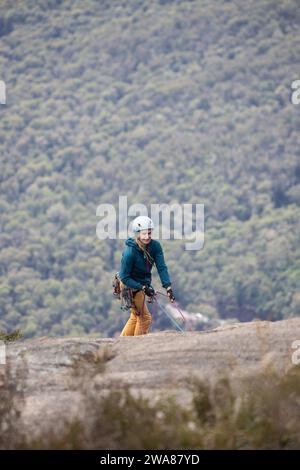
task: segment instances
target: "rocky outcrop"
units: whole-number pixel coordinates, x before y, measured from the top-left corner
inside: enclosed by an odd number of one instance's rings
[[[42,428],[58,428],[65,419],[70,420],[80,415],[82,402],[82,388],[91,386],[96,393],[109,393],[112,387],[118,387],[125,383],[131,386],[133,393],[141,393],[154,399],[164,393],[175,395],[180,403],[189,404],[190,393],[186,385],[186,379],[195,376],[202,377],[206,380],[213,380],[223,374],[231,374],[237,378],[251,373],[266,361],[274,368],[284,370],[292,365],[292,343],[296,340],[300,340],[300,317],[277,322],[257,321],[223,326],[209,331],[191,332],[164,331],[136,337],[99,338],[50,338],[46,337],[18,342],[7,346],[7,366],[1,366],[0,372],[9,367],[19,383],[24,396],[24,407],[22,411],[22,424],[32,436]]]

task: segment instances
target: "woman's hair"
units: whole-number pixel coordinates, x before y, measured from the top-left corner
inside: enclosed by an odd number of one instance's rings
[[[136,233],[135,236],[135,240],[140,249],[142,250],[144,254],[148,259],[149,263],[154,264],[154,260],[152,256],[150,254],[145,248],[145,246],[142,242],[139,237],[139,233]]]

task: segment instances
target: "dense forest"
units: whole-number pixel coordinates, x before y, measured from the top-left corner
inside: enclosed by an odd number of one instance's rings
[[[112,277],[119,267],[125,240],[98,240],[96,208],[105,202],[118,207],[119,195],[127,195],[128,205],[141,202],[150,209],[150,204],[205,204],[205,242],[202,250],[186,251],[185,240],[161,240],[176,298],[184,310],[215,318],[248,321],[259,318],[276,320],[300,314],[300,107],[291,102],[291,82],[300,78],[300,9],[298,0],[176,0],[99,0],[2,0],[0,4],[0,79],[6,83],[6,104],[0,104],[0,152],[0,330],[8,332],[21,328],[25,336],[94,334],[112,337],[120,332],[127,316],[112,295]],[[168,318],[153,322],[153,328],[169,328]],[[156,288],[162,287],[155,271],[152,282]]]

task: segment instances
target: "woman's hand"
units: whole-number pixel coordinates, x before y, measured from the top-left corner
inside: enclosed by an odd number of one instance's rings
[[[152,297],[156,294],[155,293],[154,289],[150,286],[144,285],[143,288],[144,293],[145,293],[147,296]]]
[[[171,286],[170,286],[165,290],[167,290],[167,294],[169,298],[172,303],[176,300],[175,299]]]

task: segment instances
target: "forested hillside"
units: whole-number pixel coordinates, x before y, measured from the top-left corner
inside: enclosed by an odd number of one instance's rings
[[[211,318],[235,318],[244,322],[256,318],[276,320],[300,314],[300,137],[300,106],[291,104],[291,82],[300,78],[300,9],[298,0],[200,0],[190,1],[152,0],[103,1],[87,0],[2,0],[0,4],[0,79],[6,82],[7,103],[0,106],[0,215],[0,330],[21,329],[27,337],[43,335],[66,335],[96,333],[103,336],[118,334],[127,317],[111,294],[112,275],[119,267],[124,240],[99,240],[96,235],[96,208],[104,202],[118,206],[119,194],[128,196],[128,204],[142,203],[149,207],[154,203],[205,204],[205,244],[201,251],[185,251],[185,240],[162,240],[176,298],[182,307],[191,312],[200,312]],[[168,318],[154,321],[153,329],[169,327]],[[161,287],[156,273],[153,285]]]

